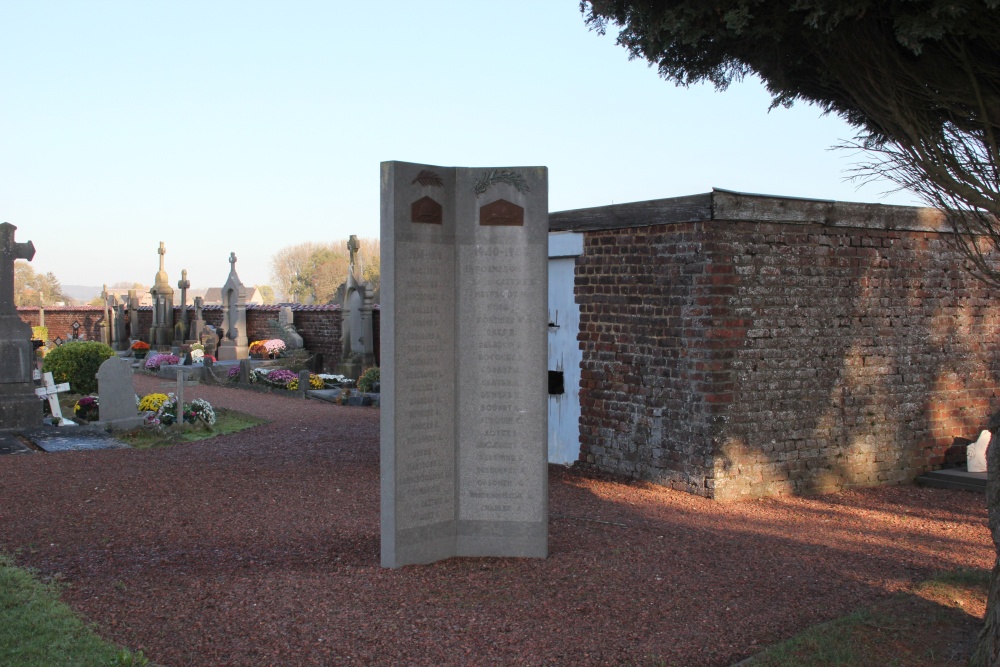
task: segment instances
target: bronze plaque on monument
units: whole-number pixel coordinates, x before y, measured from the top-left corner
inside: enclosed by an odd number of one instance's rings
[[[524,226],[524,208],[503,199],[500,199],[485,205],[480,208],[480,226]]]
[[[411,206],[411,222],[416,223],[434,224],[441,225],[443,218],[443,210],[441,205],[432,198],[426,196],[414,202]]]

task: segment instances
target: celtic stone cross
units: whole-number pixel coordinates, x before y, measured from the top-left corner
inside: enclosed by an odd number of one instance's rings
[[[5,222],[0,225],[0,315],[7,314],[17,316],[14,298],[14,264],[16,259],[23,259],[31,261],[35,253],[35,249],[31,241],[20,243],[14,241],[16,226]]]

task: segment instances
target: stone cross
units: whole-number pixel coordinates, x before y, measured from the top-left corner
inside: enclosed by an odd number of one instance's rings
[[[230,259],[229,257],[229,262],[231,265],[231,271],[235,271],[235,265],[237,261],[237,256],[236,258],[235,252],[231,252]]]
[[[195,316],[195,320],[199,321],[203,319],[202,309],[203,311],[203,297],[198,296],[194,298]]]
[[[181,311],[181,322],[184,326],[186,331],[187,320],[186,305],[186,296],[187,290],[190,286],[190,282],[187,278],[187,270],[183,269],[181,273],[181,280],[178,281],[177,285],[181,292],[181,299],[180,303]]]
[[[159,271],[164,273],[165,269],[164,265],[165,247],[165,243],[161,241],[159,244],[158,252],[159,256]]]
[[[4,314],[17,315],[14,298],[14,264],[16,259],[23,259],[31,261],[35,253],[34,247],[31,241],[20,243],[14,241],[16,226],[5,222],[0,225],[0,315]]]
[[[349,259],[350,266],[355,266],[355,259],[360,247],[356,235],[350,235],[347,245],[350,261]]]
[[[102,343],[110,345],[112,341],[112,331],[110,319],[109,296],[106,283],[102,288],[101,296],[103,305],[104,319],[100,326],[101,326]]]
[[[138,301],[137,290],[131,288],[128,292],[129,331],[129,337],[134,340],[139,340],[140,335],[138,319]]]
[[[44,375],[44,386],[36,388],[35,392],[38,397],[43,400],[48,399],[52,416],[59,420],[58,425],[60,426],[75,425],[75,423],[66,419],[62,416],[61,409],[58,398],[58,393],[69,391],[70,387],[69,383],[65,383],[55,384],[52,373],[47,371]]]

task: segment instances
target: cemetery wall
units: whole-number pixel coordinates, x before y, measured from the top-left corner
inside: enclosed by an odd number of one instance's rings
[[[293,304],[294,325],[302,337],[306,349],[312,353],[322,353],[324,358],[324,370],[332,371],[339,362],[341,354],[341,314],[339,305],[311,305]],[[103,308],[95,306],[45,308],[45,322],[49,329],[49,338],[53,341],[57,335],[65,340],[69,338],[74,320],[81,324],[80,330],[87,340],[100,340],[100,323],[103,319]],[[248,337],[250,341],[271,337],[268,320],[278,320],[279,306],[249,304],[247,308]],[[148,332],[152,322],[152,308],[148,306],[138,308],[139,320],[139,338],[148,341]],[[208,324],[215,326],[222,325],[222,306],[212,305],[203,307],[203,317]],[[39,309],[30,307],[17,309],[22,320],[33,326],[39,325]],[[377,307],[373,313],[373,324],[375,331],[375,352],[376,360],[380,359],[379,340],[380,313]],[[188,312],[189,322],[194,319],[194,307],[189,305]],[[175,322],[180,320],[180,307],[175,307],[174,312]]]
[[[696,494],[724,500],[906,482],[939,463],[956,436],[975,437],[1000,401],[1000,312],[991,308],[990,291],[964,271],[964,260],[951,245],[940,218],[923,209],[754,197],[715,191],[700,210],[647,212],[612,210],[604,220],[571,212],[552,215],[553,228],[585,232],[585,250],[576,267],[575,292],[581,311],[582,386],[581,465],[664,484]]]
[[[53,340],[57,337],[66,340],[71,338],[73,331],[72,324],[78,321],[80,325],[79,331],[81,338],[88,340],[100,340],[101,334],[99,324],[104,318],[103,307],[93,306],[72,306],[68,307],[44,307],[45,325],[48,329],[49,340]],[[20,318],[31,326],[39,326],[41,322],[39,307],[18,307],[17,311]]]

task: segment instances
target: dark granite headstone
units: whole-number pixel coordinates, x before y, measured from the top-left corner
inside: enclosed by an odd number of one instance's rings
[[[14,264],[17,259],[32,260],[35,250],[32,242],[18,243],[14,240],[16,227],[7,222],[0,224],[0,429],[26,428],[40,425],[42,421],[42,406],[35,393],[32,378],[34,355],[31,340],[31,327],[20,318],[16,310],[14,299]]]

